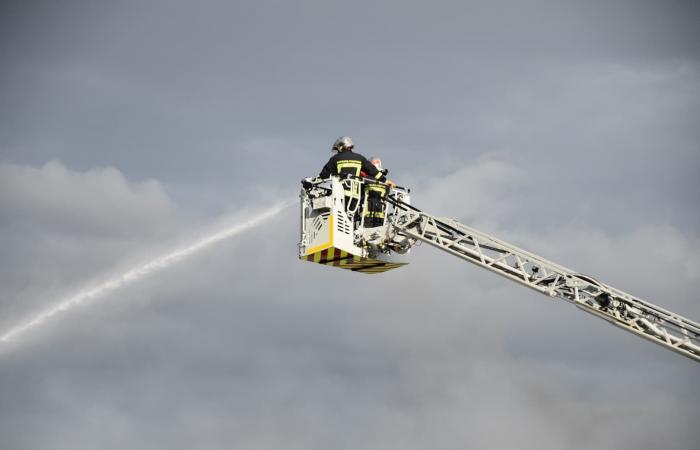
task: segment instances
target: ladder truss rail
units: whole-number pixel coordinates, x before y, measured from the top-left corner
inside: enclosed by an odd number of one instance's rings
[[[557,297],[575,305],[581,309],[626,330],[694,360],[700,363],[700,325],[682,316],[657,306],[571,270],[474,229],[465,226],[455,220],[433,216],[388,196],[388,200],[395,208],[391,223],[399,233],[412,239],[422,241],[551,297]]]

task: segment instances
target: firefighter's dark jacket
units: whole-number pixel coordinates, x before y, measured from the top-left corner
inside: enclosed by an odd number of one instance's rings
[[[385,175],[381,172],[370,162],[362,155],[348,151],[337,153],[331,157],[322,170],[320,174],[320,178],[327,178],[332,175],[344,175],[348,174],[359,177],[361,171],[366,173],[367,177],[379,181],[386,181]]]

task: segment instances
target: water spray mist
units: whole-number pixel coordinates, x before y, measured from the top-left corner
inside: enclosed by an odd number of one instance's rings
[[[16,326],[3,334],[0,338],[0,342],[8,342],[23,333],[45,323],[59,314],[69,310],[89,300],[96,300],[108,293],[139,280],[158,271],[166,268],[211,245],[240,233],[273,217],[292,204],[284,203],[271,208],[246,221],[204,237],[188,246],[158,257],[146,263],[136,267],[120,275],[110,279],[95,287],[79,292],[44,311],[28,322]]]

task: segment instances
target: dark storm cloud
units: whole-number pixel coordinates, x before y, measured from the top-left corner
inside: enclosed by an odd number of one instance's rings
[[[660,153],[688,151],[684,137],[698,138],[693,130],[654,146],[649,140],[663,124],[629,114],[664,104],[644,96],[667,92],[684,97],[683,109],[658,114],[675,127],[692,126],[698,114],[697,94],[689,97],[683,91],[697,90],[697,7],[696,3],[620,2],[496,2],[485,5],[456,2],[435,5],[386,2],[371,5],[304,2],[169,4],[100,5],[66,2],[43,7],[10,9],[3,56],[4,153],[14,161],[43,163],[57,153],[74,167],[114,164],[136,177],[156,177],[197,199],[197,187],[206,184],[241,198],[240,188],[263,174],[287,183],[296,182],[298,172],[315,171],[335,135],[352,132],[366,152],[383,152],[395,169],[420,171],[427,151],[436,159],[431,170],[441,170],[451,160],[475,157],[485,151],[507,151],[526,155],[538,177],[537,168],[553,159],[585,166],[622,164],[596,152],[605,141],[613,154],[633,152],[625,161],[648,161],[646,169],[669,159]],[[276,158],[240,153],[250,142],[273,138]],[[638,73],[642,76],[615,103],[598,105],[628,82],[624,77]],[[612,122],[602,129],[594,127],[601,107],[605,107]],[[609,131],[621,118],[634,126],[632,135],[624,130]],[[679,181],[663,190],[666,195],[692,180],[682,173]],[[644,81],[644,73],[658,73],[657,84]],[[615,181],[594,173],[596,185]],[[674,76],[685,64],[690,73],[685,77]]]
[[[246,206],[251,212],[295,194],[300,178],[318,172],[336,135],[351,134],[363,154],[380,154],[398,182],[413,187],[414,204],[436,214],[451,216],[696,320],[700,240],[698,233],[700,74],[697,1],[527,2],[125,2],[64,2],[3,2],[0,8],[0,208],[2,331],[73,292],[128,269],[210,228],[200,224]],[[692,448],[697,439],[697,365],[586,315],[426,247],[414,249],[409,266],[376,278],[343,273],[296,261],[297,219],[293,208],[278,219],[95,302],[67,312],[0,352],[0,435],[8,448],[481,448]]]

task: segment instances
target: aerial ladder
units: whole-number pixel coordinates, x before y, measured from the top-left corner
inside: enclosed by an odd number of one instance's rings
[[[300,259],[363,273],[380,273],[407,264],[406,255],[417,242],[423,242],[548,296],[566,301],[591,314],[627,331],[700,363],[700,324],[677,314],[553,262],[449,218],[432,216],[410,204],[410,190],[400,187],[393,187],[386,198],[386,211],[384,225],[371,228],[365,227],[362,201],[347,201],[346,192],[363,192],[367,185],[376,181],[352,177],[339,178],[333,177],[325,180],[309,179],[302,180],[301,203],[301,239],[299,245]]]

